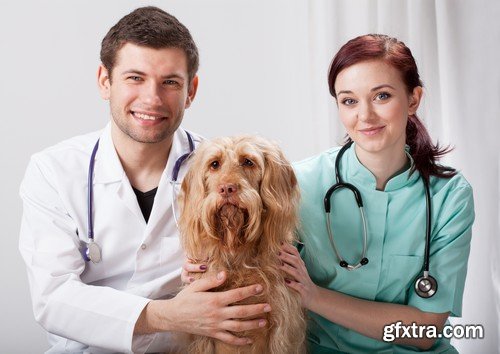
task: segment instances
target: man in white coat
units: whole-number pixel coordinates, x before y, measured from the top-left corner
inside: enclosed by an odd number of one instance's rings
[[[184,259],[174,218],[176,209],[173,203],[178,191],[178,185],[186,171],[188,160],[181,161],[200,141],[199,137],[180,128],[185,108],[189,107],[196,94],[197,86],[198,51],[189,31],[174,17],[155,7],[144,7],[136,10],[124,17],[108,32],[102,43],[98,82],[102,98],[110,101],[111,121],[104,130],[67,140],[32,156],[20,190],[24,208],[20,239],[20,250],[27,267],[35,318],[49,333],[50,353],[70,353],[148,352],[169,351],[176,345],[171,331],[187,332],[211,336],[232,344],[245,345],[250,340],[236,336],[234,332],[265,326],[264,313],[270,311],[268,304],[240,306],[232,304],[262,291],[260,284],[219,293],[207,291],[224,283],[225,273],[197,281],[175,295],[180,285],[180,273]]]

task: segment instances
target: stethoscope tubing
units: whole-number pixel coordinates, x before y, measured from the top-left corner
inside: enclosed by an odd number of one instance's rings
[[[326,224],[331,246],[333,249],[340,262],[341,266],[349,270],[357,269],[367,263],[366,253],[367,251],[367,237],[368,231],[365,218],[362,198],[359,189],[352,184],[344,182],[340,173],[340,162],[343,155],[352,145],[354,141],[350,141],[341,148],[335,160],[335,177],[336,183],[329,188],[326,193],[324,199],[324,207],[326,215]],[[361,261],[355,265],[351,265],[345,262],[338,249],[334,240],[330,223],[331,203],[331,199],[334,192],[343,188],[347,188],[353,193],[361,215],[363,226],[363,247]],[[421,175],[424,185],[426,205],[426,233],[425,240],[424,263],[424,276],[428,275],[430,259],[430,246],[431,224],[431,204],[430,191],[428,179]]]
[[[423,182],[425,186],[426,206],[426,240],[424,254],[424,276],[428,274],[429,270],[430,250],[431,223],[432,207],[430,193],[429,183],[427,179],[422,176]]]
[[[98,139],[93,149],[90,160],[89,164],[88,179],[88,189],[87,202],[88,208],[87,212],[88,212],[87,218],[88,222],[88,226],[87,230],[88,234],[88,238],[93,241],[94,240],[93,219],[93,178],[95,162],[95,158],[99,145],[100,138]]]
[[[177,182],[178,174],[180,170],[182,163],[190,157],[193,153],[195,149],[193,140],[190,134],[186,131],[187,136],[189,145],[189,152],[185,154],[178,158],[175,164],[170,183],[172,187],[171,200],[172,210],[174,219],[177,229],[179,228],[178,219],[176,214],[176,210],[174,197],[175,193],[175,186]]]
[[[351,141],[344,145],[339,152],[335,161],[335,173],[336,183],[327,190],[324,199],[324,207],[326,215],[326,225],[330,243],[339,260],[340,266],[350,271],[357,269],[368,263],[368,258],[366,257],[368,240],[367,236],[368,232],[361,193],[354,185],[343,181],[339,171],[340,160],[346,150],[354,143]],[[363,239],[362,254],[359,261],[354,265],[349,264],[341,255],[334,240],[330,222],[331,202],[331,198],[334,192],[343,188],[347,188],[353,193],[360,212],[363,226]]]
[[[98,139],[92,151],[89,164],[88,175],[87,214],[87,233],[89,241],[87,245],[87,251],[82,253],[83,256],[86,261],[92,260],[95,264],[100,261],[100,249],[94,239],[93,214],[93,180],[96,152],[97,154],[100,139]],[[189,151],[177,159],[174,165],[171,178],[172,190],[172,205],[175,223],[178,226],[174,203],[174,197],[175,185],[177,181],[181,166],[191,155],[195,149],[194,141],[191,135],[188,131],[185,131],[188,141],[189,147]],[[98,260],[94,262],[93,258],[88,256],[89,245],[93,247],[93,249],[98,249]]]

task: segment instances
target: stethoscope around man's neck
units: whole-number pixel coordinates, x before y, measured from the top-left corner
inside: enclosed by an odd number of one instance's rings
[[[99,140],[97,140],[92,152],[89,164],[88,177],[88,191],[87,200],[88,212],[87,216],[88,224],[88,233],[87,235],[89,240],[85,248],[81,252],[84,259],[87,262],[99,263],[102,259],[100,246],[94,241],[93,214],[93,179],[95,162],[95,158],[99,145]],[[189,132],[185,131],[189,145],[189,151],[184,154],[177,159],[174,165],[170,182],[172,186],[172,204],[174,219],[177,226],[177,219],[175,211],[174,200],[175,187],[182,164],[189,158],[194,151],[195,148],[193,138]]]
[[[324,207],[326,215],[326,225],[330,243],[335,253],[339,260],[339,264],[341,267],[351,271],[366,265],[369,261],[367,257],[367,246],[368,232],[361,193],[358,188],[351,184],[343,181],[340,172],[340,162],[345,151],[349,149],[353,142],[351,140],[341,148],[335,160],[335,167],[336,183],[329,188],[324,198]],[[334,192],[343,188],[349,189],[353,193],[360,212],[363,226],[363,246],[360,260],[354,265],[349,264],[342,256],[334,240],[330,224],[331,198]],[[414,286],[415,291],[420,297],[429,298],[433,296],[437,291],[437,283],[436,279],[429,275],[430,252],[431,220],[431,200],[428,180],[421,175],[425,187],[426,205],[426,230],[423,274],[416,279]]]

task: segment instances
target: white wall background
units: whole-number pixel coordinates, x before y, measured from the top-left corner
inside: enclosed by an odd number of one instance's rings
[[[409,45],[417,59],[426,88],[426,97],[420,113],[434,137],[444,143],[451,143],[457,148],[445,161],[462,170],[475,189],[476,220],[464,302],[463,317],[454,323],[484,324],[486,337],[482,340],[461,340],[453,342],[461,353],[499,353],[500,274],[499,207],[500,54],[500,2],[495,0],[218,0],[109,1],[21,0],[16,2],[0,2],[0,71],[0,104],[2,111],[0,149],[1,183],[3,190],[0,211],[2,228],[0,254],[0,351],[6,353],[41,353],[48,347],[43,332],[33,319],[25,269],[17,249],[20,219],[22,211],[18,188],[30,155],[63,139],[103,127],[108,120],[108,106],[99,97],[96,85],[96,70],[99,63],[100,42],[111,25],[134,8],[148,4],[160,6],[180,19],[191,31],[200,49],[201,61],[199,90],[195,103],[185,114],[185,126],[208,137],[241,133],[257,133],[280,142],[290,160],[298,160],[319,152],[339,142],[343,134],[336,117],[334,104],[328,95],[326,76],[329,61],[340,45],[353,36],[369,32],[382,32],[399,37]]]

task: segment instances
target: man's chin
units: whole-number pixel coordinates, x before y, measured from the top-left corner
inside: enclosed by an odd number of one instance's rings
[[[180,124],[175,127],[171,127],[170,124],[167,124],[168,120],[166,119],[161,120],[159,125],[143,125],[137,122],[137,120],[130,113],[129,117],[134,120],[124,122],[119,119],[112,118],[114,125],[120,130],[123,135],[136,142],[144,144],[155,144],[162,143],[169,140],[171,141],[171,138]]]
[[[143,131],[131,130],[126,133],[129,137],[131,139],[137,142],[145,144],[154,144],[161,143],[167,140],[171,136],[172,136],[174,132],[166,131]]]

